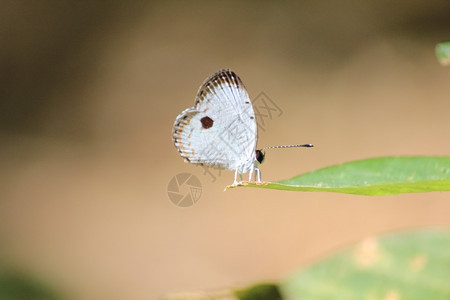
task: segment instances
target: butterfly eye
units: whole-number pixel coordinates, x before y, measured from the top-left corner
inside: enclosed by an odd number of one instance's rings
[[[260,164],[264,161],[265,155],[261,150],[256,150],[256,159]]]

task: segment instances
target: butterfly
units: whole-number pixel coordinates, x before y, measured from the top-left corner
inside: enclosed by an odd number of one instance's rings
[[[175,147],[186,162],[235,171],[233,186],[242,184],[242,174],[248,173],[250,183],[253,175],[257,183],[261,183],[261,173],[258,167],[263,161],[265,156],[264,149],[296,147],[312,147],[312,144],[266,147],[261,149],[256,149],[257,139],[257,124],[253,106],[242,80],[232,70],[224,69],[213,74],[204,81],[197,94],[194,106],[183,111],[177,117],[173,126],[172,137]],[[238,174],[241,180],[238,181]]]

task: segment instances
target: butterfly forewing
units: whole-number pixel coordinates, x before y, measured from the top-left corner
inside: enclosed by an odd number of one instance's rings
[[[176,147],[182,156],[188,161],[194,163],[200,163],[210,166],[214,166],[227,169],[238,169],[239,173],[247,172],[254,159],[257,137],[257,129],[255,117],[252,105],[247,92],[240,78],[233,72],[229,70],[222,70],[209,77],[199,89],[195,102],[195,106],[184,111],[178,116],[174,124],[173,139]]]

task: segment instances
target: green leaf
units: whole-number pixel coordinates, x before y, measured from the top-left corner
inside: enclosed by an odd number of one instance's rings
[[[447,42],[442,42],[437,44],[435,49],[436,55],[436,56],[441,64],[445,66],[449,66],[450,64],[450,41],[445,41]]]
[[[450,299],[450,229],[430,229],[421,231],[390,235],[379,238],[369,238],[341,252],[297,272],[280,283],[279,287],[285,299],[344,299],[348,300],[359,299],[406,299],[410,300],[429,299]]]
[[[31,276],[22,272],[10,270],[6,269],[4,266],[0,266],[0,300],[22,300],[26,299],[41,300],[54,300],[63,299],[63,297],[57,293],[50,287]]]
[[[351,194],[376,196],[406,193],[420,193],[438,191],[450,191],[450,156],[441,157],[431,156],[421,156],[403,157],[399,156],[397,157],[386,157],[374,158],[350,162],[332,166],[302,174],[289,179],[276,182],[267,182],[260,184],[246,183],[240,186],[283,190],[300,191],[334,192]]]
[[[162,300],[281,300],[282,298],[276,283],[258,283],[251,286],[235,289],[226,289],[213,291],[189,292],[184,292],[180,293],[170,294],[162,298]]]
[[[273,283],[260,283],[249,287],[244,288],[234,291],[234,293],[239,300],[280,300],[282,299],[277,285]]]

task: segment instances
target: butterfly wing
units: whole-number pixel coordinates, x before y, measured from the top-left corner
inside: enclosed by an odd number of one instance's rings
[[[227,169],[237,170],[241,173],[247,172],[254,163],[257,138],[257,126],[252,105],[245,87],[239,77],[232,70],[221,70],[209,77],[200,88],[197,95],[194,107],[184,110],[176,119],[172,135],[175,146],[183,158],[188,162],[202,164]]]

